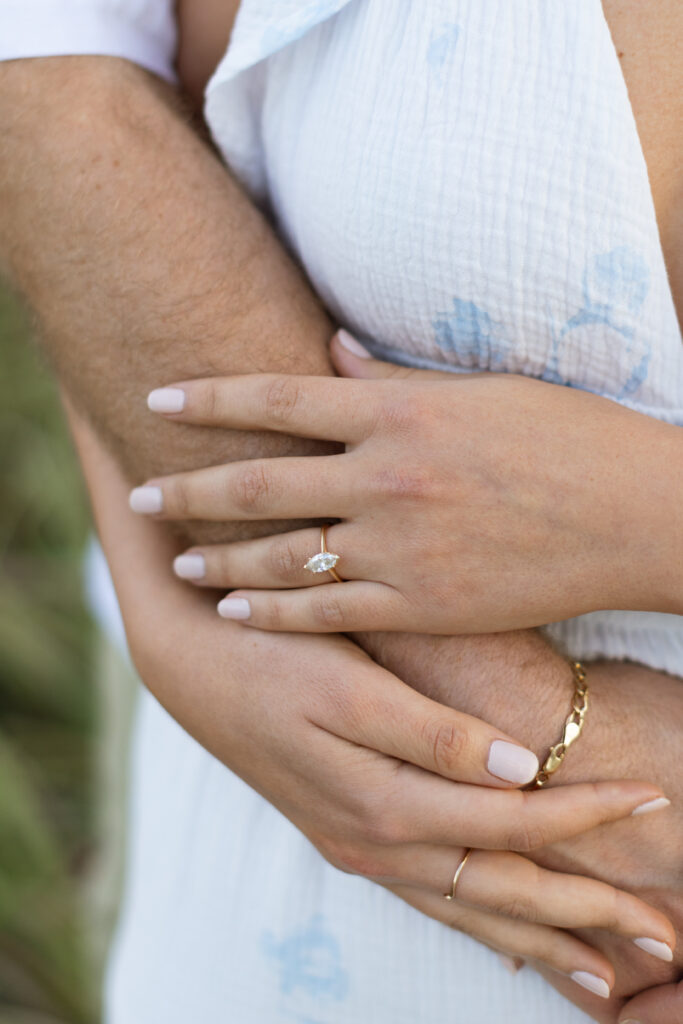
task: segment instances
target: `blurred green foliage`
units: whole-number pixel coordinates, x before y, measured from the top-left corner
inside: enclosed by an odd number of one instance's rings
[[[0,290],[0,994],[0,1024],[91,1024],[96,1019],[92,977],[85,950],[79,891],[93,852],[91,771],[94,728],[93,627],[82,601],[81,558],[89,527],[89,512],[52,379],[32,340],[27,318],[12,297]]]

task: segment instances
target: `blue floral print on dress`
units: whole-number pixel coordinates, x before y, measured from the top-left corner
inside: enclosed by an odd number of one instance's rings
[[[436,343],[444,352],[453,352],[458,356],[458,365],[468,368],[480,368],[502,372],[510,345],[505,339],[503,327],[491,317],[489,313],[473,302],[455,297],[452,311],[440,313],[432,321]]]
[[[548,364],[542,376],[547,381],[578,387],[598,393],[604,393],[604,380],[621,378],[611,396],[619,399],[628,398],[636,393],[647,377],[652,354],[650,345],[638,332],[638,322],[651,285],[649,267],[641,255],[625,244],[593,256],[586,265],[582,281],[583,305],[557,330],[551,323],[552,349]],[[624,366],[628,372],[624,378]]]
[[[442,84],[445,78],[445,74],[448,64],[456,49],[460,33],[460,25],[453,23],[447,23],[435,27],[431,34],[427,51],[427,61],[437,81]]]
[[[334,1006],[346,998],[349,987],[348,974],[343,967],[341,946],[335,936],[326,928],[323,916],[316,913],[306,924],[279,940],[270,932],[265,933],[262,940],[262,948],[269,959],[277,963],[279,970],[279,989],[284,998],[283,1011],[300,1023],[327,1024],[329,1010],[332,1014],[330,1021],[334,1020]]]

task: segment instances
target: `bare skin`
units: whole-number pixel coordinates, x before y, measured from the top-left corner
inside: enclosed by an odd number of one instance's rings
[[[17,280],[37,308],[56,359],[65,377],[137,480],[156,472],[252,454],[319,450],[297,442],[296,449],[278,446],[271,438],[212,438],[191,430],[180,442],[145,413],[143,395],[163,377],[168,380],[214,372],[295,368],[299,372],[321,373],[327,370],[324,344],[330,328],[325,316],[307,292],[299,274],[283,258],[277,243],[213,157],[189,136],[186,125],[143,73],[127,68],[100,82],[88,102],[101,102],[120,134],[96,141],[95,152],[88,152],[93,128],[71,114],[58,128],[71,130],[70,154],[76,152],[65,176],[59,137],[43,138],[41,156],[46,177],[64,182],[64,191],[56,197],[38,180],[34,189],[15,186],[4,172],[4,210],[12,210],[12,223],[2,225],[3,244]],[[553,690],[541,704],[537,744],[541,750],[565,713],[564,664],[552,652],[535,648],[532,660],[525,641],[509,640],[505,684],[509,685],[511,665],[533,666],[541,681],[550,680]],[[4,106],[15,113],[13,135],[3,134],[17,167],[36,166],[30,129],[31,75],[11,84],[29,107]],[[70,72],[63,80],[55,62],[42,62],[67,109],[82,102],[82,79]],[[161,109],[168,118],[150,140],[156,159],[134,169],[127,158],[155,128]],[[146,81],[144,98],[139,107],[128,102],[133,82]],[[126,222],[120,194],[133,193],[135,217]],[[168,170],[181,165],[187,174],[177,190]],[[98,216],[96,231],[85,215],[71,221],[73,207]],[[139,209],[150,208],[158,215],[141,230]],[[116,216],[98,218],[110,198],[118,202]],[[137,268],[136,281],[119,277],[131,259]],[[92,310],[110,308],[113,316],[93,321]],[[177,225],[179,208],[194,212],[186,224]],[[190,243],[200,223],[202,236],[195,255]],[[116,239],[111,252],[102,251],[101,239]],[[482,677],[487,675],[484,650],[479,647]],[[145,264],[144,254],[147,243],[155,263]],[[524,685],[534,686],[534,673],[526,671]],[[226,231],[236,244],[225,254]],[[458,651],[468,643],[467,639],[450,641]],[[177,226],[181,233],[177,243],[168,233]],[[58,267],[49,254],[64,254]],[[150,192],[147,203],[137,177]],[[242,303],[243,314],[235,318],[235,306]],[[198,192],[205,203],[196,209]],[[284,353],[283,366],[274,352]],[[36,250],[48,257],[42,264]]]
[[[492,947],[525,959],[576,1004],[604,1024],[613,1024],[624,1007],[624,995],[675,977],[680,965],[654,961],[622,938],[589,931],[592,946],[605,949],[620,969],[612,997],[607,1001],[578,988],[567,976],[578,951],[546,928],[548,909],[538,905],[539,879],[527,893],[521,886],[499,904],[495,915],[482,909],[482,898],[494,868],[487,853],[476,851],[463,878],[458,903],[445,903],[440,891],[463,850],[453,846],[441,866],[430,863],[423,878],[414,846],[405,847],[405,830],[410,817],[403,788],[398,818],[392,808],[392,788],[378,774],[369,730],[339,772],[333,750],[326,753],[315,776],[308,771],[294,788],[288,778],[297,760],[287,748],[288,735],[310,765],[314,747],[297,722],[296,709],[302,699],[308,731],[332,697],[332,731],[354,722],[376,722],[380,691],[360,661],[350,674],[341,651],[308,649],[304,663],[288,652],[313,639],[241,630],[237,624],[219,622],[201,593],[167,577],[164,571],[176,548],[157,525],[133,517],[124,509],[126,482],[86,425],[74,423],[100,533],[113,573],[134,657],[144,679],[157,697],[199,741],[283,811],[335,866],[388,886],[420,910]],[[683,837],[683,803],[677,751],[653,768],[654,752],[670,739],[671,720],[683,722],[683,698],[677,681],[633,666],[629,674],[621,665],[592,668],[593,712],[580,749],[570,752],[559,786],[571,778],[619,777],[641,762],[660,775],[674,806],[647,819],[631,818],[530,855],[556,869],[573,864],[580,873],[621,874],[680,923],[680,844]],[[459,648],[451,638],[400,636],[401,651],[387,634],[371,634],[378,661],[391,669],[393,654],[432,700],[490,710],[490,689],[496,690],[497,721],[513,721],[531,743],[538,730],[519,694],[528,683],[540,694],[551,685],[533,672],[545,645],[537,635],[526,633],[465,638]],[[584,967],[612,981],[611,966],[582,949]],[[446,745],[432,771],[457,764],[456,750]],[[394,681],[390,702],[379,717],[391,716],[394,705],[406,714]],[[269,723],[274,707],[287,726],[280,738]],[[644,714],[641,697],[644,687],[657,693]],[[524,660],[511,670],[510,639]],[[463,822],[449,814],[455,844]],[[263,669],[264,662],[281,666],[273,680]],[[358,787],[358,774],[367,782],[371,772],[372,785]],[[163,634],[163,649],[149,637]],[[615,723],[631,725],[615,736]],[[184,684],[191,672],[192,689]]]

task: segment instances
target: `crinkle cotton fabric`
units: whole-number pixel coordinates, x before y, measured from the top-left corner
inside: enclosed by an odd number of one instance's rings
[[[207,89],[206,113],[217,145],[257,202],[266,207],[333,314],[383,358],[458,371],[511,371],[593,391],[683,426],[683,349],[660,245],[647,173],[621,71],[598,0],[345,0],[244,0],[230,47]],[[529,969],[512,978],[489,950],[415,912],[379,886],[332,869],[288,821],[196,744],[145,694],[136,733],[129,881],[124,911],[108,977],[107,1024],[436,1024],[547,1024],[579,1024],[588,1019]],[[626,657],[683,674],[683,635],[678,617],[612,612],[588,616],[553,628],[576,656]]]
[[[275,19],[267,3],[251,0],[241,7],[230,48],[207,88],[206,114],[219,148],[254,197],[268,207],[331,312],[379,357],[410,365],[456,371],[508,371],[593,391],[645,413],[683,426],[683,343],[665,266],[644,158],[621,70],[599,0],[568,5],[558,0],[403,3],[390,0],[283,2]],[[683,617],[603,611],[551,627],[552,635],[578,656],[632,658],[673,673],[683,672]]]

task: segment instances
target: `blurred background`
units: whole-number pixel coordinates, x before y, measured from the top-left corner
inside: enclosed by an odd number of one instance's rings
[[[51,376],[33,340],[29,320],[13,297],[0,289],[0,710],[0,1024],[95,1024],[103,958],[115,911],[120,865],[116,849],[121,834],[115,804],[123,782],[125,757],[107,752],[107,686],[116,688],[120,670],[84,606],[81,565],[90,530],[88,505]]]

